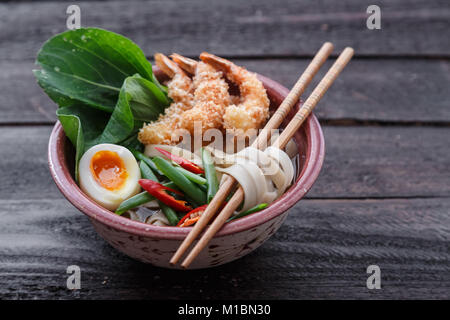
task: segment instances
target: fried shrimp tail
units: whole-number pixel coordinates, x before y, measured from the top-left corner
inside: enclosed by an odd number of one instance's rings
[[[173,102],[157,120],[145,125],[139,132],[139,140],[145,144],[172,144],[178,142],[171,139],[181,135],[182,129],[194,134],[194,130],[201,129],[202,134],[211,129],[231,129],[237,135],[248,130],[261,128],[269,116],[269,100],[262,84],[255,75],[225,59],[203,52],[200,57],[202,61],[197,61],[187,58],[175,53],[171,55],[172,60],[161,53],[155,54],[155,63],[171,79],[167,82],[168,94]],[[239,87],[240,97],[230,95],[228,84],[224,76]]]
[[[147,124],[140,130],[138,137],[143,144],[172,144],[172,135],[180,126],[181,114],[187,110],[191,109],[194,105],[193,84],[191,78],[175,63],[163,54],[158,53],[154,56],[156,65],[166,74],[171,78],[167,84],[169,97],[173,100],[172,104],[166,108],[164,114],[161,114],[157,120]]]
[[[183,75],[184,73],[177,64],[173,63],[169,58],[164,55],[160,53],[155,53],[154,56],[155,62],[158,67],[168,76],[173,79],[177,73],[178,74]]]
[[[202,62],[198,62],[189,58],[184,57],[178,54],[174,54],[170,56],[181,68],[194,75],[193,79],[194,91],[194,107],[181,115],[181,126],[193,133],[195,124],[201,124],[202,133],[211,128],[223,129],[223,117],[226,107],[230,106],[231,100],[228,91],[228,85],[222,77],[222,73],[211,66]]]
[[[240,101],[234,98],[233,99],[234,104],[227,107],[223,116],[224,127],[235,131],[239,129],[245,131],[251,129],[257,129],[261,128],[269,117],[269,107],[270,103],[266,91],[261,82],[257,79],[256,74],[250,72],[243,68],[236,65],[232,62],[209,53],[203,52],[200,56],[201,60],[218,70],[223,72],[230,81],[238,85],[241,95]]]
[[[197,65],[198,61],[183,56],[176,53],[173,53],[170,57],[173,61],[177,63],[181,68],[187,72],[192,75],[194,75],[196,70]]]
[[[171,99],[176,103],[180,103],[185,105],[178,105],[183,110],[187,110],[193,107],[193,86],[191,78],[175,63],[167,57],[160,53],[154,54],[156,65],[167,75],[172,79],[167,83],[169,93],[168,94]]]

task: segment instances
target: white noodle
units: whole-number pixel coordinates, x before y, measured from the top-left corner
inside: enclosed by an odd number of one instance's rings
[[[245,211],[252,207],[261,203],[270,203],[284,193],[287,188],[291,183],[294,176],[294,169],[291,161],[288,155],[283,151],[274,147],[267,148],[264,152],[255,148],[250,147],[244,149],[236,154],[232,155],[227,154],[219,150],[209,149],[213,156],[217,171],[228,174],[234,177],[242,187],[245,195],[244,199],[244,203],[241,211]]]
[[[292,162],[289,156],[283,151],[275,147],[268,147],[265,151],[270,157],[279,163],[279,165],[285,176],[285,182],[283,187],[279,188],[279,195],[281,195],[287,188],[291,183],[294,176],[294,170]]]
[[[235,154],[229,154],[207,145],[206,149],[211,153],[220,180],[220,174],[225,173],[234,177],[242,187],[245,195],[244,202],[241,211],[247,210],[261,203],[271,203],[284,193],[291,183],[294,176],[294,170],[292,162],[287,153],[275,147],[269,147],[264,151],[252,147],[248,147]],[[189,160],[202,167],[202,161],[200,156],[187,150],[175,146],[161,145],[147,145],[145,149],[145,154],[150,157],[161,156],[161,153],[154,147],[158,147],[171,153]],[[156,214],[152,215],[147,223],[162,223],[169,224],[166,217],[160,211]]]

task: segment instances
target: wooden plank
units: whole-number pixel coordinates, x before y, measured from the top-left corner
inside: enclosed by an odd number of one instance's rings
[[[308,196],[312,198],[356,198],[401,197],[450,197],[450,154],[448,146],[449,127],[391,127],[387,126],[377,127],[341,127],[325,126],[324,130],[326,149],[325,162],[320,176]],[[3,174],[0,186],[0,199],[60,199],[61,197],[50,176],[47,164],[47,144],[51,129],[47,126],[35,127],[0,127],[0,148],[2,155],[0,162],[0,170]]]
[[[382,30],[370,30],[366,27],[367,7],[374,2],[367,0],[336,1],[330,0],[320,1],[292,0],[280,1],[275,4],[269,0],[251,0],[246,2],[213,0],[189,1],[168,1],[108,2],[81,2],[82,25],[102,27],[128,36],[140,45],[147,54],[152,54],[156,51],[169,52],[178,52],[188,55],[197,55],[204,50],[227,56],[295,56],[312,55],[324,41],[333,41],[339,51],[346,46],[354,47],[357,55],[431,55],[446,56],[450,55],[449,30],[450,12],[446,0],[430,1],[422,0],[404,1],[377,1],[382,11]],[[66,9],[69,3],[46,2],[13,4],[0,4],[0,58],[10,60],[34,59],[39,48],[49,37],[66,29]]]
[[[450,109],[448,103],[450,99],[449,84],[450,60],[433,60],[419,59],[409,60],[387,59],[354,59],[325,96],[316,110],[316,115],[323,121],[346,120],[413,123],[417,122],[450,123]],[[10,62],[0,61],[0,86],[3,90],[0,96],[0,123],[54,123],[56,105],[47,97],[36,83],[31,71],[35,67],[32,62],[25,61]],[[290,89],[308,64],[310,59],[233,59],[237,64],[245,66],[250,70],[269,76]],[[310,89],[318,82],[333,61],[329,61],[317,76]],[[308,90],[304,97],[312,91]]]
[[[450,93],[448,89],[450,82],[450,60],[437,60],[415,59],[410,60],[386,59],[353,59],[326,94],[315,110],[316,115],[321,121],[346,120],[408,123],[421,122],[448,123],[450,119]],[[236,60],[237,63],[245,66],[249,69],[267,75],[290,89],[294,84],[309,62],[309,60],[289,59],[278,60],[273,59],[265,60]],[[303,96],[304,101],[307,97],[320,80],[334,61],[334,59],[327,62],[319,72]]]
[[[0,73],[0,88],[2,88],[2,93],[0,96],[0,123],[8,123],[12,124],[27,123],[46,123],[50,124],[56,122],[56,105],[44,92],[37,83],[32,71],[36,66],[31,62],[10,62],[0,61],[0,67],[4,71]]]
[[[296,205],[278,232],[253,253],[232,263],[211,269],[185,272],[157,268],[134,261],[117,252],[98,236],[86,218],[63,199],[55,200],[0,200],[0,298],[5,299],[17,298],[28,299],[191,299],[239,299],[246,296],[255,299],[341,299],[345,298],[450,299],[450,253],[447,246],[450,239],[449,198],[441,199],[353,200],[304,200]],[[66,267],[74,264],[81,267],[81,291],[66,290]],[[381,269],[381,290],[366,289],[367,266],[377,264]]]
[[[427,196],[450,196],[450,157],[448,136],[450,128],[437,128],[429,127],[425,128],[409,127],[408,128],[383,126],[367,127],[330,127],[326,126],[323,128],[326,145],[326,153],[324,165],[320,176],[310,195],[312,197],[334,197],[338,198],[359,197],[404,197]]]

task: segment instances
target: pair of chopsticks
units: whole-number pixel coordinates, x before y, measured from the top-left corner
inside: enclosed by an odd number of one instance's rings
[[[252,146],[260,149],[266,146],[268,140],[272,129],[277,129],[292,108],[297,102],[313,78],[329,56],[333,49],[333,45],[328,42],[323,45],[277,110],[260,133]],[[273,145],[281,149],[284,148],[287,143],[309,115],[331,85],[353,56],[354,51],[352,48],[346,47],[313,91],[305,102],[286,127],[274,143]],[[236,181],[234,178],[225,174],[220,188],[188,235],[184,240],[170,261],[172,265],[176,264],[219,209],[222,204],[235,185]],[[214,236],[238,207],[244,199],[244,192],[240,185],[234,194],[182,263],[181,266],[187,268]]]

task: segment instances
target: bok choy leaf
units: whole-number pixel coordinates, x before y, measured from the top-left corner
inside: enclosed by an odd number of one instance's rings
[[[76,148],[76,167],[78,167],[78,162],[85,151],[96,144],[105,143],[122,144],[136,149],[137,133],[144,123],[156,119],[169,102],[166,96],[154,84],[138,75],[130,77],[126,78],[119,94],[119,98],[112,114],[105,117],[105,112],[90,108],[83,105],[75,105],[62,107],[57,110],[57,115],[64,129],[66,134]]]
[[[70,30],[53,37],[44,44],[38,54],[36,62],[43,70],[34,70],[38,83],[49,96],[53,100],[60,106],[83,103],[98,109],[112,113],[116,104],[123,82],[127,77],[137,74],[153,83],[164,91],[164,87],[158,83],[153,74],[151,65],[140,48],[130,40],[120,35],[106,30],[95,28],[83,28],[75,30]]]
[[[87,149],[97,144],[104,143],[120,144],[137,150],[141,145],[137,138],[137,134],[143,123],[156,120],[170,103],[166,88],[158,82],[152,71],[152,67],[140,48],[130,40],[122,36],[106,30],[94,28],[83,28],[76,30],[71,30],[55,36],[46,42],[40,50],[36,62],[42,69],[33,71],[40,86],[59,107],[57,114],[67,136],[76,149],[76,167],[75,178],[78,179],[78,161]]]

